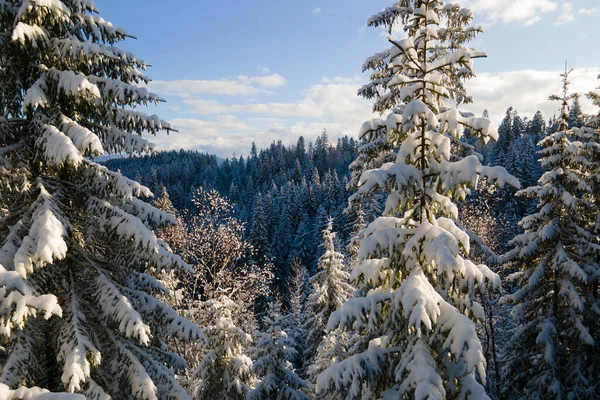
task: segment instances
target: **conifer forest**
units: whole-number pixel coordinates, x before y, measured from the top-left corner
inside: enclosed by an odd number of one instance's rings
[[[279,139],[263,148],[253,143],[244,155],[223,158],[196,150],[157,151],[152,136],[165,131],[176,138],[178,128],[147,110],[166,101],[148,89],[152,66],[121,47],[133,36],[102,17],[100,0],[0,0],[0,378],[0,400],[315,399],[494,399],[600,399],[600,82],[589,81],[587,92],[573,92],[570,67],[555,77],[563,89],[552,96],[557,113],[524,115],[511,106],[498,124],[468,109],[477,102],[465,85],[486,53],[473,48],[485,34],[471,10],[449,0],[390,0],[389,7],[365,19],[370,28],[403,31],[403,39],[381,38],[381,48],[373,48],[361,68],[367,78],[356,95],[369,101],[377,117],[337,138],[324,129],[313,141],[297,136],[292,144]],[[594,104],[595,113],[585,113],[580,103],[584,99]]]

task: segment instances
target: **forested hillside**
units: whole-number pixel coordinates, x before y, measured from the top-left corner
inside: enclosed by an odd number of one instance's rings
[[[216,157],[189,151],[165,152],[138,158],[112,159],[105,164],[112,170],[118,170],[149,187],[156,193],[161,193],[161,186],[165,187],[174,206],[182,216],[194,212],[192,200],[199,186],[208,191],[215,190],[233,205],[236,218],[246,224],[246,236],[252,243],[258,254],[265,255],[277,264],[284,264],[291,267],[295,258],[314,272],[320,254],[319,245],[321,232],[327,225],[329,217],[333,218],[333,228],[338,234],[338,248],[343,249],[351,237],[356,215],[343,213],[347,205],[347,199],[352,189],[349,185],[349,165],[356,158],[358,142],[348,136],[331,144],[326,133],[322,133],[314,143],[306,143],[301,137],[294,146],[285,146],[280,142],[259,151],[253,146],[248,157],[227,159],[219,163]],[[377,198],[364,205],[365,223],[373,219],[382,207]]]

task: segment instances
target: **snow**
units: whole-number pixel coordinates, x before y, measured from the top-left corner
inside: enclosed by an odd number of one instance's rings
[[[97,85],[90,82],[86,76],[81,73],[76,73],[70,70],[64,71],[58,70],[54,68],[50,68],[46,73],[50,77],[57,80],[59,90],[69,95],[77,97],[82,94],[86,94],[92,97],[101,98],[101,93]]]
[[[3,266],[0,265],[0,307],[11,315],[6,319],[0,328],[0,333],[6,335],[10,335],[13,328],[23,329],[29,315],[34,317],[39,313],[43,313],[43,317],[47,320],[52,316],[62,317],[62,309],[59,304],[57,297],[51,294],[39,295],[29,285],[18,272],[6,270]]]
[[[192,267],[185,263],[181,257],[168,250],[168,245],[157,238],[155,233],[145,225],[141,219],[106,201],[98,198],[91,197],[88,206],[88,212],[99,214],[98,222],[103,228],[112,231],[124,240],[133,240],[137,249],[142,251],[139,256],[153,262],[156,267],[160,269],[165,269],[178,268],[185,271],[192,271]],[[147,211],[151,208],[143,208]],[[138,202],[138,211],[140,210]]]
[[[102,187],[104,188],[104,182],[108,182],[112,185],[113,194],[125,199],[131,199],[136,196],[141,197],[153,197],[151,190],[139,183],[124,176],[120,173],[111,171],[104,166],[89,160],[84,160],[84,163],[88,166],[90,171],[94,175],[95,181],[103,183]]]
[[[71,303],[69,313],[69,318],[62,327],[59,338],[61,344],[57,358],[64,363],[61,379],[64,385],[69,392],[79,391],[82,389],[81,384],[87,380],[90,376],[91,371],[90,367],[92,362],[96,366],[100,364],[101,360],[101,356],[99,351],[87,336],[82,324],[87,324],[85,317],[79,308],[79,301],[75,293],[72,293]]]
[[[412,344],[411,342],[403,355],[396,376],[397,381],[402,382],[399,388],[400,393],[404,393],[414,389],[414,399],[437,399],[442,400],[446,398],[446,393],[444,389],[444,385],[441,377],[437,371],[437,365],[435,360],[428,349],[429,346],[420,339],[416,339]],[[394,399],[393,395],[399,396],[399,394],[389,392],[383,399]],[[402,377],[406,374],[406,378]]]
[[[385,124],[383,120],[381,119],[372,119],[374,120],[365,121],[361,127],[358,134],[359,139],[362,139],[367,133],[381,129]]]
[[[85,400],[84,396],[80,394],[66,393],[51,393],[47,390],[36,387],[29,388],[23,387],[13,390],[8,386],[0,382],[0,398],[4,400]]]
[[[150,153],[154,152],[155,144],[151,143],[138,134],[126,132],[118,129],[111,129],[106,132],[105,144],[108,150],[113,154],[117,154],[121,152],[127,153],[128,155]]]
[[[55,165],[62,165],[66,163],[71,163],[77,168],[83,161],[83,157],[77,148],[69,137],[55,127],[50,125],[45,125],[43,135],[38,139],[38,143],[44,150],[44,157],[50,162]]]
[[[105,153],[100,140],[96,134],[69,118],[63,115],[61,116],[60,129],[70,138],[77,149],[82,153],[89,152],[95,155],[101,155]]]
[[[145,224],[150,226],[172,225],[178,225],[179,223],[176,217],[172,214],[164,212],[153,205],[134,197],[131,199],[126,201],[121,207],[124,211],[136,216]]]
[[[198,340],[204,337],[200,329],[197,325],[182,317],[168,305],[161,301],[139,290],[130,289],[125,287],[118,288],[131,299],[134,300],[135,308],[149,320],[155,320],[156,323],[162,325],[162,332],[161,336],[165,339],[171,339],[175,338],[182,341]]]
[[[45,76],[43,75],[26,91],[23,103],[23,107],[26,108],[33,107],[31,108],[40,107],[45,107],[48,102],[46,95],[44,91],[46,88],[46,83]]]
[[[150,327],[145,323],[140,315],[134,308],[129,299],[121,293],[117,287],[102,273],[98,273],[96,280],[96,293],[95,295],[97,302],[105,316],[115,321],[119,326],[119,331],[128,338],[136,339],[141,345],[149,345],[152,333]]]
[[[146,105],[152,103],[164,102],[166,101],[157,95],[148,91],[145,87],[140,87],[133,85],[124,83],[120,80],[90,76],[89,81],[97,86],[103,94],[103,98],[107,99],[112,102],[119,103],[129,103],[133,106],[140,104]]]
[[[59,0],[24,0],[16,15],[15,20],[20,20],[26,14],[31,13],[34,8],[45,8],[49,12],[59,17],[66,17],[70,16],[70,12],[68,7],[64,3]]]
[[[40,268],[46,265],[65,258],[67,251],[67,245],[64,239],[67,235],[67,230],[64,223],[56,215],[57,209],[51,194],[47,192],[43,185],[39,184],[37,188],[41,191],[38,197],[38,205],[32,215],[33,224],[31,226],[28,235],[23,238],[22,243],[14,257],[14,263],[15,271],[25,278],[28,273],[34,272],[34,267]]]
[[[130,361],[130,362],[125,371],[127,375],[128,380],[131,385],[131,390],[137,397],[143,400],[158,400],[157,393],[158,395],[158,390],[151,377],[136,356],[127,348],[122,343],[119,347],[119,352]]]
[[[31,25],[21,22],[19,22],[13,30],[11,38],[12,41],[18,41],[24,44],[28,40],[31,42],[33,47],[38,47],[37,41],[46,41],[48,37],[44,29],[36,25]]]
[[[407,104],[402,115],[403,121],[403,129],[406,133],[412,131],[423,124],[425,124],[428,129],[435,128],[438,124],[438,118],[426,104],[419,100],[413,100]]]

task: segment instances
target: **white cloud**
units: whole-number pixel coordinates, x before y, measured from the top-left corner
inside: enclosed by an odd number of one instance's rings
[[[210,99],[184,99],[183,108],[188,115],[198,114],[198,118],[176,119],[170,122],[180,131],[169,136],[159,135],[155,140],[160,149],[193,148],[213,153],[223,157],[230,157],[233,153],[247,155],[253,141],[260,147],[265,147],[275,140],[282,140],[286,145],[294,143],[301,134],[308,140],[313,140],[326,128],[333,139],[345,135],[355,136],[364,121],[374,117],[371,111],[372,103],[357,96],[357,90],[364,81],[358,77],[335,77],[323,79],[306,90],[297,102],[247,103],[228,104]],[[499,124],[504,116],[506,109],[512,105],[522,116],[531,118],[537,110],[541,111],[546,119],[557,113],[559,105],[546,99],[551,95],[561,93],[561,71],[533,70],[522,70],[501,73],[484,73],[466,83],[467,90],[474,98],[474,104],[462,107],[479,115],[487,108],[494,123]],[[571,91],[584,94],[598,87],[598,69],[578,68],[572,74]],[[581,100],[584,112],[593,113],[596,108],[583,96]]]
[[[517,23],[525,25],[532,25],[540,20],[542,14],[551,12],[557,9],[557,1],[549,0],[463,0],[462,3],[473,10],[477,17],[482,18],[488,22],[493,23],[499,22],[502,23]]]
[[[189,112],[203,115],[228,113],[259,114],[280,117],[301,117],[322,118],[332,114],[339,115],[349,112],[358,112],[362,114],[363,109],[368,108],[368,102],[358,98],[357,91],[363,81],[358,77],[335,77],[331,79],[323,78],[322,83],[314,85],[305,92],[303,98],[296,102],[284,103],[280,102],[235,104],[226,104],[215,100],[197,99],[185,99],[183,103],[189,106]]]
[[[558,113],[559,103],[552,101],[548,101],[548,97],[553,94],[560,94],[562,89],[560,71],[523,70],[499,73],[483,73],[465,84],[469,94],[473,96],[475,103],[462,107],[480,115],[485,108],[489,111],[490,117],[495,124],[499,124],[503,117],[507,108],[511,106],[517,110],[521,116],[531,118],[536,111],[540,110],[546,119]],[[571,76],[571,83],[570,90],[574,93],[584,94],[592,90],[597,86],[598,69],[581,68],[574,70]],[[594,112],[594,107],[588,99],[582,96],[581,101],[584,112],[590,113]]]
[[[573,10],[573,4],[568,2],[562,4],[562,11],[560,15],[557,20],[556,20],[554,25],[557,26],[564,25],[572,22],[575,21],[575,18]]]
[[[595,13],[596,11],[596,9],[594,8],[582,8],[578,10],[578,14],[589,15],[591,15]]]
[[[321,13],[321,9],[320,8],[316,8],[313,10],[313,14],[316,15],[320,14]]]
[[[184,99],[185,112],[192,114],[202,114],[201,119],[185,118],[170,121],[179,132],[168,136],[159,134],[155,141],[160,149],[192,148],[211,152],[227,158],[233,154],[247,154],[253,141],[260,147],[268,146],[273,140],[281,140],[286,144],[294,143],[301,134],[308,140],[313,140],[326,128],[332,138],[348,135],[354,136],[364,121],[373,117],[371,110],[372,103],[357,96],[357,91],[363,81],[358,78],[335,77],[314,85],[304,92],[301,98],[295,102],[234,104],[230,105],[211,99]]]
[[[279,87],[283,86],[287,83],[286,79],[282,76],[278,74],[272,74],[268,75],[255,77],[239,76],[238,80],[242,83],[249,85],[255,84],[259,86],[266,87]]]
[[[171,95],[186,98],[195,95],[206,94],[240,96],[252,96],[264,92],[264,87],[279,87],[286,84],[286,79],[277,73],[268,75],[252,77],[244,76],[239,76],[235,78],[216,80],[189,80],[167,81],[152,81],[149,85],[150,89],[162,95]]]

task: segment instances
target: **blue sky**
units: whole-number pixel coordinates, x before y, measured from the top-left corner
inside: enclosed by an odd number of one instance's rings
[[[213,152],[219,155],[246,154],[252,141],[263,147],[278,138],[289,144],[301,134],[312,140],[325,127],[333,137],[344,134],[355,135],[363,120],[371,117],[370,104],[356,96],[356,91],[366,80],[360,69],[365,58],[388,47],[385,33],[379,29],[365,27],[368,17],[394,2],[375,0],[331,0],[295,2],[288,0],[217,1],[213,0],[175,0],[169,5],[159,0],[95,0],[103,17],[127,30],[139,39],[124,42],[123,47],[151,63],[152,90],[167,98],[168,103],[150,111],[172,122],[181,133],[155,138],[160,149],[193,148]],[[561,86],[557,74],[566,59],[575,70],[573,90],[586,92],[600,85],[594,80],[600,72],[600,52],[596,51],[600,28],[597,23],[600,7],[597,0],[463,0],[476,14],[476,22],[485,26],[487,30],[472,44],[489,54],[489,58],[475,63],[479,76],[467,86],[476,100],[471,111],[480,112],[486,107],[494,120],[500,119],[508,106],[513,105],[526,117],[540,108],[548,118],[556,107],[545,100]]]

